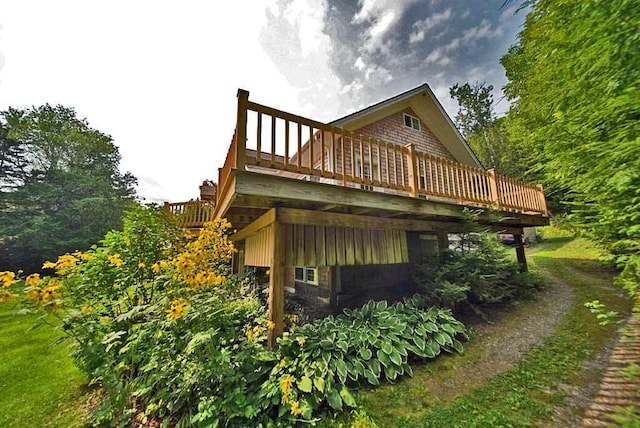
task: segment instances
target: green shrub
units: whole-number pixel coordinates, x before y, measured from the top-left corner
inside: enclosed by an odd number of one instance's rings
[[[536,289],[542,287],[543,281],[539,276],[529,273],[521,273],[519,264],[508,256],[504,246],[498,242],[494,234],[483,230],[473,223],[472,213],[468,232],[459,234],[457,240],[452,243],[451,248],[443,250],[428,262],[412,266],[412,279],[420,291],[431,303],[442,307],[453,308],[464,302],[474,305],[504,302],[524,296]]]

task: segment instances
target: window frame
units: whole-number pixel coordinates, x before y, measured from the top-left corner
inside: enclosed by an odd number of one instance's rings
[[[294,282],[302,283],[316,286],[319,285],[318,267],[299,266],[295,266],[294,269]],[[302,279],[299,279],[298,274],[300,271],[302,274]],[[309,273],[312,273],[313,279],[309,280]]]
[[[415,130],[420,131],[421,127],[419,118],[416,117],[406,113],[403,113],[403,118],[404,126]],[[410,121],[410,125],[406,123]]]

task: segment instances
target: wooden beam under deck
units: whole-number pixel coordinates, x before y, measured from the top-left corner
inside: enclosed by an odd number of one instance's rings
[[[247,171],[232,171],[233,185],[228,188],[229,193],[233,192],[234,196],[227,195],[222,199],[229,202],[227,207],[218,207],[216,213],[219,217],[234,213],[236,204],[243,208],[237,208],[244,213],[249,206],[257,210],[265,211],[274,207],[306,209],[319,209],[348,212],[368,212],[388,219],[396,216],[454,222],[459,221],[463,216],[463,206],[452,203],[414,198],[391,194],[372,192],[364,192],[358,189],[304,181]],[[486,210],[480,217],[481,223],[500,226],[499,230],[512,227],[540,226],[548,224],[548,218],[540,216],[515,213],[490,213]],[[495,215],[507,215],[506,216],[496,222]],[[240,228],[247,225],[234,225]]]

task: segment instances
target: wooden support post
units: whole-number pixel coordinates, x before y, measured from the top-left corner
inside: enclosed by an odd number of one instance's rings
[[[405,149],[407,149],[408,158],[407,156],[408,176],[410,190],[410,194],[413,198],[418,196],[418,182],[417,165],[417,161],[415,151],[415,147],[413,143],[405,145]]]
[[[500,208],[500,202],[499,198],[497,182],[495,169],[491,169],[487,170],[489,180],[489,184],[490,198],[496,210]]]
[[[438,231],[437,236],[439,251],[445,250],[449,248],[448,232],[439,232]]]
[[[237,97],[238,99],[236,129],[236,163],[235,167],[238,169],[244,169],[246,152],[247,128],[247,116],[249,92],[242,89],[238,89]],[[260,153],[257,153],[258,159],[260,159]]]
[[[285,297],[284,293],[285,277],[285,229],[284,225],[276,220],[271,227],[273,238],[272,240],[273,244],[270,265],[270,279],[268,309],[268,319],[275,324],[275,327],[268,332],[268,342],[271,347],[276,346],[276,338],[281,336],[283,332],[284,302]]]
[[[547,205],[544,193],[543,184],[539,184],[536,186],[539,191],[540,205],[541,206],[543,215],[547,217],[549,216],[548,211]]]
[[[517,260],[520,265],[520,272],[527,272],[528,270],[523,240],[522,237],[522,231],[519,233],[514,234],[514,238]]]

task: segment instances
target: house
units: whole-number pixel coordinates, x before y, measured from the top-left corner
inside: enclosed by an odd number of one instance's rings
[[[486,208],[479,220],[492,229],[521,236],[524,227],[548,225],[548,213],[542,187],[529,185],[484,169],[427,84],[418,87],[327,124],[251,102],[247,91],[238,90],[237,122],[224,165],[219,171],[215,200],[195,202],[190,220],[192,226],[207,216],[227,218],[237,230],[232,237],[239,251],[233,267],[239,273],[249,266],[267,268],[270,273],[269,317],[276,325],[269,339],[273,342],[282,331],[285,290],[312,298],[319,304],[342,306],[366,296],[402,286],[408,278],[408,263],[427,259],[448,244],[448,234],[460,230],[464,209],[468,207]],[[516,246],[518,260],[527,268],[523,245],[519,240]],[[169,208],[175,212],[184,211],[184,206],[176,203]],[[499,220],[488,211],[500,213]]]

